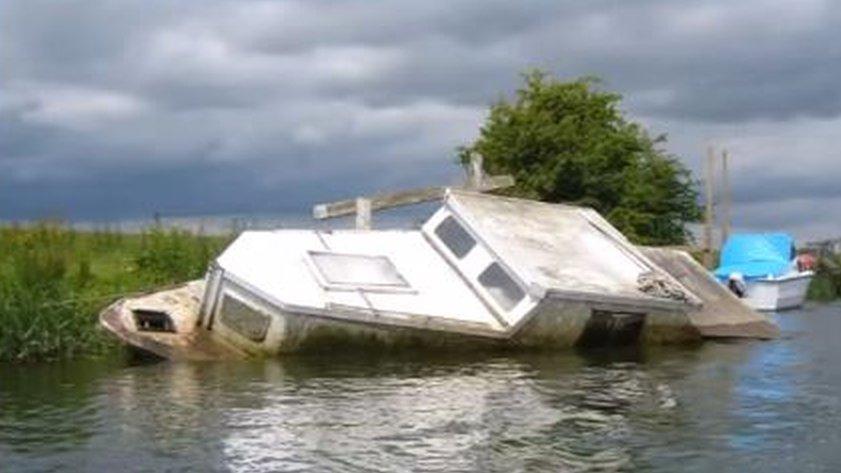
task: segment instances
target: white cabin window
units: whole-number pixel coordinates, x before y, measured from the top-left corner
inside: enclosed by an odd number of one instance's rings
[[[398,271],[390,259],[385,256],[378,256],[321,252],[309,252],[312,262],[326,285],[348,288],[401,289],[409,288],[409,284]]]
[[[462,259],[476,244],[476,240],[464,229],[462,225],[457,222],[454,217],[450,215],[445,218],[435,229],[435,233],[438,237],[457,258]]]
[[[515,307],[525,296],[523,289],[513,280],[497,262],[493,262],[480,274],[478,279],[480,283],[488,292],[492,297],[504,310],[509,311]]]

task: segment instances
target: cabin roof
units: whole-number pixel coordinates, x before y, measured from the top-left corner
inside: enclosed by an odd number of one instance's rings
[[[637,297],[647,297],[638,288],[638,277],[643,273],[658,269],[639,250],[595,211],[587,208],[495,196],[460,190],[450,190],[444,203],[457,213],[485,244],[528,285],[537,285],[546,290]]]
[[[335,308],[351,308],[374,311],[383,316],[412,315],[442,319],[454,323],[473,324],[492,331],[503,331],[502,327],[493,314],[459,275],[427,241],[419,231],[361,231],[351,230],[329,231],[299,230],[278,230],[274,231],[246,231],[231,244],[216,261],[228,276],[245,283],[265,298],[291,308],[308,308],[329,311]],[[364,255],[387,258],[409,287],[397,287],[394,291],[333,290],[326,287],[313,262],[312,254],[329,253],[343,255]]]

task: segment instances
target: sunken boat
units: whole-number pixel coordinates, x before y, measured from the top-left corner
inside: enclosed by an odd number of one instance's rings
[[[344,230],[245,231],[211,264],[204,279],[150,294],[119,300],[103,311],[100,318],[103,327],[132,347],[163,357],[194,359],[229,357],[271,356],[304,351],[329,352],[340,346],[463,349],[498,347],[509,349],[561,349],[579,345],[610,345],[684,343],[712,337],[775,338],[779,331],[771,320],[747,307],[685,252],[670,249],[637,247],[593,209],[491,195],[472,190],[442,188],[435,196],[441,205],[418,230],[371,230],[364,227]],[[371,210],[372,202],[359,199],[355,204],[360,213]],[[404,195],[406,202],[423,200]]]

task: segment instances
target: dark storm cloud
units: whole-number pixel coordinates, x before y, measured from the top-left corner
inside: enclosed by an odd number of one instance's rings
[[[343,199],[350,193],[373,193],[384,183],[397,186],[419,185],[411,175],[427,171],[411,165],[402,175],[379,176],[380,180],[372,182],[370,170],[362,168],[350,168],[343,171],[341,176],[327,174],[311,178],[306,186],[292,186],[274,185],[263,178],[263,174],[273,166],[270,162],[248,167],[233,167],[214,164],[197,167],[193,165],[159,166],[129,169],[120,168],[106,169],[75,178],[72,185],[52,183],[48,188],[41,182],[14,182],[0,187],[0,201],[7,205],[5,212],[8,219],[27,219],[34,215],[39,217],[100,222],[117,222],[129,218],[149,219],[156,214],[167,216],[211,215],[221,213],[220,209],[229,214],[286,214],[296,216],[309,215],[311,203],[324,199]],[[437,173],[424,175],[427,181],[420,184],[439,183],[450,178],[445,169]]]
[[[640,104],[642,113],[713,120],[782,119],[795,115],[836,116],[841,110],[841,94],[833,79],[841,73],[841,48],[836,35],[841,9],[829,2],[759,1],[742,2],[654,1],[626,2],[449,2],[444,6],[428,2],[137,2],[77,1],[73,2],[8,2],[4,8],[3,57],[14,72],[8,77],[95,84],[139,92],[159,101],[188,107],[218,101],[223,105],[255,104],[267,94],[285,96],[280,87],[287,82],[308,90],[368,98],[376,103],[427,98],[441,98],[483,105],[514,86],[518,72],[529,66],[545,67],[567,76],[598,74],[630,95],[657,90],[665,99],[655,104]],[[310,61],[336,59],[323,51],[347,52],[349,61],[366,61],[347,49],[359,48],[361,55],[391,54],[394,60],[363,80],[342,80]]]
[[[834,199],[841,200],[841,187],[838,180],[838,175],[834,173],[824,173],[824,175],[817,175],[805,180],[800,176],[755,175],[750,178],[744,177],[739,181],[740,185],[735,189],[734,199],[741,203],[748,204],[766,203],[773,204],[782,200],[797,199]],[[808,218],[814,217],[808,214],[804,215]]]
[[[625,95],[628,112],[672,136],[672,150],[697,169],[698,155],[708,139],[734,144],[746,174],[734,176],[739,199],[746,205],[813,198],[841,200],[832,183],[841,180],[834,129],[841,123],[841,40],[841,7],[832,2],[764,0],[731,1],[463,1],[459,2],[335,1],[206,1],[202,2],[79,0],[62,2],[6,0],[0,8],[0,218],[28,218],[54,213],[86,218],[140,215],[158,211],[202,213],[302,209],[311,201],[389,187],[459,179],[459,170],[452,164],[453,148],[474,137],[487,105],[516,88],[520,71],[538,66],[564,77],[597,75]],[[804,139],[821,144],[808,149],[808,166],[818,178],[808,179],[790,156]],[[774,142],[774,135],[790,136],[788,141]]]

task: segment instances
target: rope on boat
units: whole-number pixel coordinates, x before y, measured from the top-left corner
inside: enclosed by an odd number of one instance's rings
[[[642,292],[655,297],[674,300],[687,303],[690,299],[684,290],[667,278],[652,271],[639,275],[637,282],[638,284],[638,289]]]

